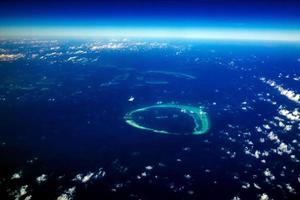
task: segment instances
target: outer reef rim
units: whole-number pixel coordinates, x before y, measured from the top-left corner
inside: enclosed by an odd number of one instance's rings
[[[124,119],[126,123],[133,127],[144,130],[151,131],[157,133],[165,134],[178,135],[201,135],[207,133],[210,127],[210,122],[207,114],[203,109],[202,107],[188,106],[190,105],[174,104],[169,103],[165,104],[159,104],[145,107],[134,110],[131,111],[125,114]],[[180,111],[191,116],[194,120],[194,121],[195,126],[192,133],[182,133],[170,132],[165,130],[153,129],[154,128],[144,126],[136,122],[133,118],[133,114],[146,111],[151,109],[155,109],[156,108],[169,108],[180,109]]]

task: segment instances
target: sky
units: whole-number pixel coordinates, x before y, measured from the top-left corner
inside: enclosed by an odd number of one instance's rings
[[[65,35],[69,34],[75,30],[82,35],[93,32],[96,36],[100,31],[105,29],[108,35],[117,30],[121,30],[121,34],[132,35],[134,31],[143,34],[153,32],[152,36],[161,34],[168,35],[189,35],[193,37],[198,34],[197,31],[211,35],[212,31],[220,30],[223,35],[230,34],[237,31],[243,32],[252,31],[254,35],[261,34],[257,32],[265,31],[262,38],[266,38],[266,35],[276,31],[277,37],[288,39],[300,37],[300,1],[294,0],[216,0],[186,0],[182,1],[166,0],[153,1],[145,0],[112,0],[108,1],[104,0],[100,1],[80,0],[65,0],[55,1],[45,0],[41,1],[33,0],[5,0],[0,2],[0,35],[26,34],[50,34],[51,31],[56,34],[54,30],[60,30],[61,34]]]

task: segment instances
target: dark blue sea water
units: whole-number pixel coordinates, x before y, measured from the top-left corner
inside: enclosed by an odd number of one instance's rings
[[[51,40],[41,39],[23,40],[1,40],[0,49],[0,199],[184,199],[299,199],[300,185],[299,143],[300,131],[299,97],[300,91],[300,45],[268,42],[223,42],[124,40]],[[162,103],[168,103],[202,107],[208,114],[211,125],[207,133],[200,135],[181,135],[161,134],[132,127],[125,122],[124,115],[132,110]],[[143,123],[158,128],[181,132],[192,131],[193,120],[178,111],[168,110],[164,115],[171,116],[178,115],[178,119],[166,119],[155,121],[155,115],[159,113],[141,114]]]

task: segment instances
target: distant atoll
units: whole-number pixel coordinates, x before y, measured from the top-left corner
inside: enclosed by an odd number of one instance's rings
[[[165,134],[184,135],[200,135],[205,133],[209,130],[210,126],[210,122],[207,113],[200,107],[191,106],[187,105],[173,104],[156,104],[158,105],[154,105],[137,109],[129,112],[124,116],[125,122],[131,126],[139,129],[151,131],[157,133]],[[162,130],[156,129],[149,127],[147,127],[137,122],[134,119],[133,115],[142,112],[148,111],[152,109],[167,109],[169,108],[174,109],[178,109],[183,113],[188,115],[192,117],[195,125],[192,133],[183,133],[171,132],[166,130]]]

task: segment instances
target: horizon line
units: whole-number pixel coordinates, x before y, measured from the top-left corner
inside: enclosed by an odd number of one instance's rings
[[[32,37],[55,37],[62,38],[66,37],[79,38],[101,38],[105,37],[130,38],[151,38],[174,39],[190,39],[195,40],[199,39],[216,40],[236,40],[259,41],[273,41],[300,42],[300,30],[295,30],[283,29],[285,30],[275,29],[249,28],[228,28],[220,27],[222,28],[200,27],[177,27],[167,28],[151,26],[153,27],[112,27],[84,27],[76,26],[78,27],[44,26],[25,26],[21,27],[17,26],[0,26],[0,37],[7,38]]]

